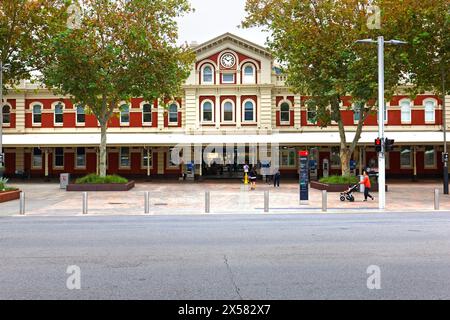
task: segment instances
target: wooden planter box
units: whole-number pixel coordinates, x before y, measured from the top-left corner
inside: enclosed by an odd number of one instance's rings
[[[85,192],[90,191],[88,192],[95,191],[128,191],[135,187],[135,181],[129,181],[128,183],[124,184],[71,184],[67,185],[66,191],[81,191]]]
[[[328,192],[342,192],[347,190],[349,186],[348,184],[331,184],[321,183],[317,181],[312,181],[310,182],[311,188],[313,188],[319,190],[325,190]]]
[[[0,203],[6,202],[9,201],[16,200],[20,198],[20,190],[15,190],[13,191],[1,191],[0,194]]]

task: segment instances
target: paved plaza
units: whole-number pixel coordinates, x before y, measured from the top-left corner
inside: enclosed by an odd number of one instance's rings
[[[210,214],[236,214],[251,213],[260,214],[264,213],[264,191],[269,191],[269,212],[273,214],[296,214],[321,212],[322,200],[322,194],[320,190],[310,189],[310,201],[306,204],[299,204],[298,184],[295,180],[283,183],[280,188],[275,188],[271,185],[259,182],[256,190],[252,191],[238,181],[227,181],[182,182],[172,181],[137,182],[135,188],[127,192],[89,192],[88,215],[139,215],[144,213],[144,191],[150,191],[150,214],[162,215],[181,214],[205,214],[205,192],[210,191]],[[25,192],[26,198],[26,215],[35,216],[69,216],[82,214],[82,192],[67,192],[59,188],[59,184],[52,182],[14,182],[10,185],[15,185]],[[387,203],[386,211],[395,212],[424,211],[434,211],[434,192],[435,188],[442,190],[440,182],[388,182]],[[339,201],[339,193],[328,193],[328,212],[338,212],[357,213],[378,211],[377,193],[373,193],[376,199],[363,202],[363,193],[355,193],[356,202],[352,203]],[[0,204],[0,216],[19,215],[19,200]],[[450,210],[450,197],[441,194],[440,210]]]

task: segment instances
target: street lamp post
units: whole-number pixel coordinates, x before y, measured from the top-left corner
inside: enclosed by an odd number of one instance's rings
[[[378,176],[379,198],[379,209],[384,210],[386,205],[385,182],[385,151],[384,122],[385,105],[384,92],[384,44],[391,44],[395,45],[406,44],[406,42],[395,40],[385,41],[383,36],[379,36],[376,41],[371,39],[358,40],[357,43],[369,43],[371,44],[376,43],[378,47],[378,115],[379,137],[382,141],[381,148],[381,152],[378,153]]]
[[[445,89],[445,70],[446,69],[442,68],[442,113],[443,135],[444,145],[443,168],[443,194],[448,195],[449,193],[449,177],[448,164],[448,160],[447,153],[448,155],[447,146],[447,130],[446,115],[445,96],[446,98]]]
[[[3,177],[4,165],[3,144],[2,137],[3,139],[3,63],[4,62],[0,61],[0,178]]]

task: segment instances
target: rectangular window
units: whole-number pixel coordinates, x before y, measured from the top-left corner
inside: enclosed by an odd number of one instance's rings
[[[35,168],[42,169],[42,150],[38,148],[33,148],[33,150],[32,167]]]
[[[296,158],[297,160],[295,149],[284,149],[286,150],[282,150],[280,155],[281,157],[280,162],[281,166],[286,167],[295,167],[296,165]]]
[[[225,83],[232,83],[236,82],[234,80],[234,75],[235,77],[234,73],[223,73],[222,76],[222,82]]]
[[[33,124],[41,124],[42,118],[42,109],[40,105],[34,105],[33,108]]]
[[[364,107],[365,106],[359,103],[358,103],[353,106],[353,116],[354,122],[355,124],[359,123],[361,116],[361,111]]]
[[[120,150],[120,167],[123,168],[129,168],[130,166],[130,148],[128,147],[121,147]]]
[[[412,166],[412,152],[411,147],[407,146],[409,147],[402,147],[401,149],[400,160],[400,164],[401,168],[411,168]]]
[[[85,168],[86,166],[86,151],[84,147],[77,147],[76,150],[76,168]]]
[[[61,168],[65,167],[64,166],[64,148],[60,147],[54,149],[54,167]]]
[[[143,149],[142,152],[142,168],[147,168],[147,166],[153,167],[152,166],[152,152],[151,148],[148,152],[146,149]]]
[[[424,159],[425,165],[424,163],[425,168],[435,168],[436,166],[436,154],[435,150],[433,146],[426,146],[425,148]]]
[[[169,147],[168,156],[168,166],[171,167],[178,167],[178,164],[174,161],[177,160],[172,157],[172,152],[174,148],[172,146],[170,149]],[[182,156],[183,155],[179,155],[178,158],[181,158]]]
[[[143,123],[147,123],[147,124],[152,122],[152,114],[151,105],[149,104],[145,104],[143,107]]]
[[[317,114],[316,112],[316,108],[314,107],[308,107],[307,110],[307,123],[310,124],[315,124],[317,122],[316,119]]]
[[[333,147],[331,148],[330,163],[331,167],[335,168],[339,168],[341,164],[340,157],[340,148],[338,147]]]

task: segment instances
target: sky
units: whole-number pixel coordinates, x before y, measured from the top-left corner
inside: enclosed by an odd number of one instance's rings
[[[188,43],[195,41],[199,44],[203,43],[227,32],[229,32],[255,43],[264,46],[267,33],[262,32],[260,28],[243,29],[238,27],[246,15],[245,10],[245,0],[190,0],[191,5],[196,11],[179,19],[179,44]]]

